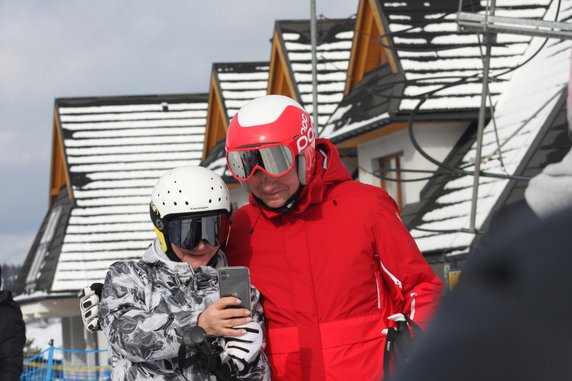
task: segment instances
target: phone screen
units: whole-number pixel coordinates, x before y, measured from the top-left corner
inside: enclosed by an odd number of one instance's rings
[[[236,306],[236,308],[245,308],[251,310],[250,291],[250,281],[248,268],[243,266],[232,266],[219,269],[219,277],[220,295],[221,297],[230,296],[236,296],[241,300],[241,304]]]

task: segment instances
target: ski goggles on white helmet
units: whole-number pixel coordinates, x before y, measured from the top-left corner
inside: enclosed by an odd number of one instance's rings
[[[221,244],[226,240],[229,230],[230,220],[228,212],[224,211],[218,211],[214,213],[210,212],[203,214],[181,215],[166,218],[166,224],[169,240],[171,244],[189,250],[193,249],[202,241],[208,242],[212,246],[216,246]]]
[[[293,166],[295,156],[291,148],[285,145],[277,145],[268,147],[246,150],[235,150],[227,152],[227,161],[228,167],[233,177],[242,182],[247,181],[253,176],[256,170],[260,170],[272,177],[279,177],[287,173]]]

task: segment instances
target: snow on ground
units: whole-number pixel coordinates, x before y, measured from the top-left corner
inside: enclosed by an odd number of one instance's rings
[[[26,321],[26,336],[27,340],[34,339],[32,346],[43,350],[47,348],[51,339],[54,339],[54,346],[59,347],[63,347],[61,319],[51,318],[49,319],[38,319]]]

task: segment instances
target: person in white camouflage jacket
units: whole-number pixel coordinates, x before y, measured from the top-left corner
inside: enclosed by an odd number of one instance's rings
[[[188,367],[181,366],[178,356],[185,330],[197,325],[204,329],[211,344],[220,349],[219,365],[232,380],[269,380],[270,370],[264,351],[263,314],[258,290],[251,288],[252,312],[242,308],[229,308],[241,303],[236,297],[219,298],[218,269],[226,265],[226,258],[220,247],[227,239],[230,221],[230,197],[227,187],[218,175],[204,167],[179,167],[168,172],[159,179],[153,190],[151,205],[151,216],[157,237],[139,261],[119,261],[110,266],[103,288],[101,302],[97,306],[97,295],[88,287],[84,290],[81,304],[84,321],[91,316],[93,325],[100,324],[109,341],[112,352],[112,377],[113,381],[164,380],[217,380],[215,376],[201,366],[200,362],[191,360]],[[190,347],[186,349],[186,359],[196,357],[198,349]]]

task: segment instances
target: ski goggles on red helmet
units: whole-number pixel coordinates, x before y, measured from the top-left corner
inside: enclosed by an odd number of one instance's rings
[[[228,167],[233,177],[242,182],[249,180],[254,174],[256,170],[260,170],[272,177],[278,177],[283,175],[289,171],[293,166],[295,156],[291,148],[285,145],[277,145],[268,147],[245,150],[235,150],[227,152],[227,161]]]
[[[216,212],[209,212],[204,214],[180,215],[166,218],[167,233],[170,243],[184,249],[190,250],[196,247],[202,241],[208,242],[212,246],[216,246],[223,243],[226,239],[229,231],[230,220],[228,211],[218,211]]]

